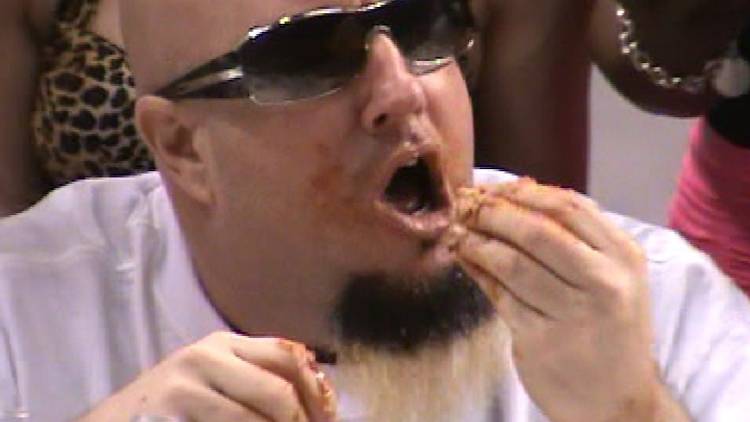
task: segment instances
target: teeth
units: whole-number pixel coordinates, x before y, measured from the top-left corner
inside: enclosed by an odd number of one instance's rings
[[[385,191],[383,199],[396,209],[399,213],[413,215],[430,212],[442,206],[439,196],[435,191],[434,182],[430,174],[430,170],[425,160],[418,155],[413,155],[397,170]]]
[[[414,214],[420,211],[424,208],[420,198],[411,198],[408,202],[401,204],[400,209],[404,212],[408,214]]]

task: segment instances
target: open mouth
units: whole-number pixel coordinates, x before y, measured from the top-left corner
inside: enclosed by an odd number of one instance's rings
[[[391,180],[384,193],[384,200],[395,208],[398,212],[409,215],[417,215],[439,210],[443,207],[445,202],[439,189],[434,182],[429,168],[424,159],[420,158],[411,165],[399,168]]]
[[[425,157],[419,157],[396,169],[384,190],[379,202],[383,205],[385,209],[398,223],[403,228],[422,237],[434,237],[447,227],[448,223],[447,219],[449,204],[442,177],[435,160],[430,161]]]

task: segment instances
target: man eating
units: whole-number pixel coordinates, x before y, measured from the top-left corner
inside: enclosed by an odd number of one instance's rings
[[[591,200],[577,194],[497,172],[473,170],[471,106],[462,74],[454,58],[473,46],[473,19],[464,0],[400,0],[364,2],[209,0],[128,0],[121,2],[125,41],[138,87],[136,121],[157,162],[159,172],[127,179],[82,182],[58,191],[28,212],[0,222],[0,403],[40,421],[126,421],[169,416],[190,421],[324,421],[349,418],[372,421],[629,421],[738,420],[750,410],[742,397],[750,383],[750,311],[746,301],[709,261],[670,232],[601,212]]]

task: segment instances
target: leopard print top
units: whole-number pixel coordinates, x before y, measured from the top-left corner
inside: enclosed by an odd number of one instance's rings
[[[124,51],[118,46],[89,30],[89,23],[97,12],[98,0],[62,0],[58,8],[54,39],[43,50],[42,66],[32,124],[37,155],[52,184],[58,186],[86,177],[123,176],[152,170],[154,165],[147,149],[138,137],[133,121],[135,92],[133,79],[125,59]]]

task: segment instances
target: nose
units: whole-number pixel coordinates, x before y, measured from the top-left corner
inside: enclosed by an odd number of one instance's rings
[[[365,71],[363,72],[362,95],[365,104],[362,108],[362,124],[365,130],[374,135],[397,135],[400,130],[405,127],[404,123],[410,118],[424,111],[426,104],[426,95],[424,89],[417,76],[411,73],[403,56],[398,48],[390,37],[387,29],[376,29],[369,42],[369,56]]]

